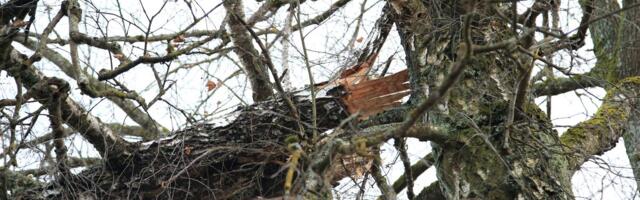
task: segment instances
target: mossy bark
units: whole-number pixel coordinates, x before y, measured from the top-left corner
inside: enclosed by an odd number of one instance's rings
[[[617,69],[619,79],[640,76],[640,48],[640,29],[637,28],[640,23],[640,7],[634,7],[623,13],[624,21],[622,28],[621,38],[623,45],[620,52],[620,58],[621,66]],[[629,115],[626,125],[626,131],[624,138],[628,157],[636,179],[637,187],[635,188],[640,188],[640,110],[636,109],[631,109]],[[623,2],[623,8],[629,7],[640,2],[636,0],[627,0]]]
[[[518,89],[519,77],[513,74],[520,74],[524,71],[515,67],[531,60],[525,56],[512,53],[493,52],[474,57],[458,84],[454,86],[436,109],[430,112],[425,117],[428,122],[447,129],[453,138],[461,138],[466,141],[463,145],[457,144],[433,144],[436,157],[436,167],[440,192],[448,199],[572,199],[570,179],[573,172],[568,167],[568,161],[563,152],[557,132],[553,131],[549,120],[530,99],[526,99],[522,110],[514,110],[510,106],[514,100]],[[506,40],[515,36],[506,20],[499,18],[492,8],[504,9],[500,3],[489,4],[478,1],[433,1],[426,3],[419,1],[409,1],[398,13],[396,20],[399,30],[406,30],[412,34],[402,35],[404,43],[406,52],[412,60],[414,71],[418,71],[420,80],[412,80],[414,88],[426,82],[428,91],[438,87],[449,72],[449,65],[456,61],[456,52],[462,41],[462,16],[474,12],[471,23],[470,38],[475,45],[486,45]],[[509,112],[516,112],[513,122],[508,120]],[[411,17],[417,15],[423,15],[418,21]],[[504,137],[508,137],[509,145],[504,144]]]
[[[640,22],[640,8],[635,7],[618,14],[594,22],[589,28],[594,45],[594,50],[597,60],[596,66],[592,70],[590,74],[601,78],[611,84],[605,85],[610,94],[616,89],[617,83],[626,78],[629,83],[631,77],[640,76],[640,43],[637,38],[640,38],[640,31],[637,27]],[[628,157],[635,176],[637,185],[640,185],[640,147],[640,114],[637,110],[633,109],[622,113],[627,117],[622,127],[617,127],[624,132],[623,136]],[[600,1],[595,1],[595,7],[600,9],[594,10],[594,16],[597,17],[608,15],[622,8],[625,9],[638,1],[624,1],[621,7],[616,0],[602,0]],[[601,112],[609,112],[612,110],[600,108]],[[579,1],[583,7],[587,1]]]

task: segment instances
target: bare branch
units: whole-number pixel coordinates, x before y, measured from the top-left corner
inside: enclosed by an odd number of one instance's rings
[[[429,153],[410,167],[412,172],[411,177],[413,180],[417,179],[417,178],[434,164],[435,160],[434,155],[433,153]],[[407,174],[403,174],[395,180],[393,184],[393,188],[396,193],[398,193],[402,190],[407,186]]]
[[[122,158],[128,157],[131,153],[129,150],[129,144],[109,129],[97,118],[91,115],[79,105],[68,97],[61,105],[62,115],[62,119],[67,119],[66,123],[72,127],[87,139],[102,156],[111,164],[123,164]],[[33,86],[43,81],[46,81],[52,78],[47,78],[34,68],[24,64],[26,61],[25,56],[14,50],[8,44],[4,48],[8,49],[6,57],[11,60],[4,60],[5,66],[10,66],[12,67],[2,69],[9,73],[9,75],[16,77],[21,77],[25,85],[29,87]],[[45,105],[50,94],[46,93],[33,93],[33,97]]]
[[[548,79],[540,83],[537,83],[532,86],[531,91],[534,97],[546,96],[548,95],[552,96],[580,89],[584,89],[592,87],[605,87],[607,82],[596,77],[590,76],[591,72],[583,75],[582,74],[569,77],[556,78]]]
[[[84,83],[80,83],[80,89],[86,94],[92,97],[105,97],[122,109],[130,118],[148,131],[156,135],[167,132],[167,129],[158,123],[136,105],[128,99],[134,99],[139,100],[143,98],[134,93],[125,93],[114,87],[99,81],[88,74],[84,71],[81,71],[82,75],[86,78]],[[55,64],[59,68],[68,76],[79,82],[81,80],[79,75],[75,74],[75,70],[72,64],[62,55],[57,52],[46,47],[43,47],[40,53],[43,57]],[[34,40],[22,40],[21,37],[17,37],[13,40],[21,43],[21,44],[34,51],[38,48]]]
[[[67,176],[71,174],[67,165],[67,149],[64,140],[66,135],[63,127],[62,108],[62,104],[67,98],[70,88],[67,82],[60,79],[50,78],[52,79],[46,79],[46,82],[42,81],[39,82],[31,88],[31,92],[35,92],[36,94],[49,93],[48,106],[50,123],[54,134],[54,143],[58,168],[62,175]]]
[[[130,70],[131,69],[142,63],[149,64],[167,62],[187,53],[196,48],[201,46],[210,41],[219,37],[216,35],[210,35],[202,40],[194,43],[186,47],[170,53],[164,56],[152,57],[144,55],[137,58],[137,59],[130,62],[125,62],[121,63],[118,67],[112,70],[106,70],[100,71],[98,76],[98,80],[102,81],[114,78],[119,75]]]
[[[371,169],[372,175],[376,183],[382,194],[382,198],[385,200],[395,200],[397,195],[397,191],[394,190],[387,182],[387,180],[383,174],[381,169],[382,165],[381,159],[378,152],[378,154],[372,159],[374,160],[374,164]]]

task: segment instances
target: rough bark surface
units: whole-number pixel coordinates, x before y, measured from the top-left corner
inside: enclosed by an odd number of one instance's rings
[[[515,110],[509,106],[515,99],[519,78],[512,75],[523,73],[513,66],[519,66],[510,55],[495,52],[473,57],[468,70],[464,72],[458,85],[454,86],[438,108],[427,116],[429,122],[442,127],[446,127],[451,137],[464,139],[464,144],[434,144],[435,162],[438,178],[438,186],[446,199],[571,199],[570,173],[566,167],[568,162],[562,154],[561,145],[556,132],[552,131],[550,122],[536,106],[528,98],[521,109]],[[403,40],[414,43],[404,44],[406,53],[422,79],[419,83],[412,79],[414,87],[429,83],[427,91],[435,89],[449,71],[448,66],[458,59],[456,53],[464,41],[461,18],[465,15],[473,14],[469,36],[474,45],[486,45],[509,39],[514,36],[508,27],[508,22],[498,16],[487,3],[467,1],[439,1],[439,3],[424,3],[420,1],[409,1],[396,4],[398,15],[396,23],[404,33]],[[526,56],[515,55],[520,63],[532,62]],[[515,120],[509,120],[509,112],[515,112]],[[472,88],[484,88],[478,90]]]
[[[213,124],[203,124],[174,133],[171,137],[140,144],[132,156],[125,158],[127,165],[121,168],[109,168],[102,165],[92,167],[76,176],[70,178],[75,181],[64,183],[64,187],[42,188],[45,192],[38,190],[23,194],[19,199],[58,199],[72,191],[81,195],[88,199],[211,199],[246,199],[261,196],[266,197],[281,196],[288,153],[285,143],[285,138],[297,136],[297,123],[289,115],[288,107],[283,100],[271,100],[238,109],[236,119],[228,125],[217,127]],[[349,117],[339,98],[321,98],[316,101],[318,108],[318,131],[323,132],[339,125],[342,119]],[[311,101],[296,96],[295,100],[307,131],[311,131]]]
[[[621,65],[618,69],[620,79],[632,77],[640,76],[640,49],[640,30],[638,26],[640,23],[640,7],[632,8],[624,14],[624,22],[621,30],[623,35],[621,48],[620,53],[620,61]],[[638,188],[640,188],[640,109],[632,109],[629,114],[630,115],[626,126],[626,132],[624,136],[625,146],[629,160],[635,176]],[[623,8],[629,7],[640,2],[636,0],[627,0],[623,2]]]
[[[590,157],[601,154],[613,147],[624,133],[629,157],[635,173],[639,176],[640,103],[636,100],[640,95],[640,71],[638,54],[640,33],[636,27],[620,25],[619,19],[640,24],[639,7],[632,9],[621,18],[608,18],[590,26],[598,62],[596,68],[580,80],[561,79],[545,81],[529,89],[532,68],[541,55],[563,49],[575,50],[584,39],[584,27],[574,36],[554,39],[547,43],[535,41],[533,30],[537,16],[551,9],[552,0],[536,0],[524,16],[509,16],[510,3],[466,0],[451,1],[391,0],[383,10],[381,36],[359,56],[353,76],[340,77],[347,85],[334,97],[317,98],[313,101],[302,96],[293,96],[291,102],[274,97],[263,58],[256,49],[244,23],[243,7],[240,0],[223,1],[236,52],[253,87],[255,104],[237,108],[235,119],[227,125],[198,124],[173,133],[168,137],[146,142],[128,143],[69,97],[61,105],[61,119],[91,143],[104,158],[101,164],[91,166],[77,175],[65,174],[45,185],[21,174],[11,173],[0,174],[3,184],[10,178],[20,180],[13,184],[32,188],[13,195],[18,199],[223,199],[278,198],[284,196],[307,199],[330,199],[335,179],[349,175],[345,166],[340,173],[330,170],[338,165],[343,156],[353,156],[366,161],[375,160],[375,167],[381,167],[375,149],[389,138],[414,137],[431,141],[433,149],[431,156],[438,180],[422,190],[416,199],[573,199],[571,177]],[[532,101],[538,95],[551,95],[591,86],[606,87],[607,95],[595,116],[571,128],[560,137],[553,129],[549,118]],[[62,80],[45,76],[32,66],[33,60],[13,49],[10,40],[0,38],[0,69],[24,83],[38,102],[46,104],[51,95],[41,91],[43,87],[50,87],[49,80]],[[392,25],[396,26],[405,51],[408,70],[376,80],[367,80],[366,76]],[[395,198],[394,190],[378,172],[376,182],[390,200]],[[581,1],[586,16],[592,14],[597,17],[606,14],[602,9],[589,14],[591,1]],[[592,4],[599,8],[619,9],[615,1],[602,1]],[[0,31],[7,38],[13,37],[18,29],[8,27],[6,21]],[[356,124],[358,116],[350,116],[359,111],[370,120]],[[412,96],[408,103],[401,107],[399,100],[410,92]],[[399,129],[387,123],[403,121]],[[358,128],[376,129],[377,124],[380,130],[366,132]],[[521,24],[520,30],[513,30],[513,23]],[[2,12],[0,17],[19,17]],[[399,106],[382,114],[376,115],[392,106]],[[398,185],[411,185],[411,178]],[[421,107],[428,101],[433,100],[430,107]],[[637,1],[625,1],[625,6],[632,5]],[[332,129],[336,131],[314,137]],[[440,90],[448,82],[450,87]],[[414,106],[423,111],[410,110]],[[259,20],[252,17],[250,24]],[[61,57],[54,54],[45,57]],[[356,79],[357,84],[348,83]]]
[[[227,10],[228,15],[227,18],[231,31],[233,43],[238,47],[233,49],[239,57],[253,89],[253,101],[262,101],[267,99],[274,94],[273,93],[265,64],[261,56],[253,45],[252,38],[240,20],[244,20],[245,14],[244,15],[242,0],[231,0],[227,1],[224,1],[224,5]]]

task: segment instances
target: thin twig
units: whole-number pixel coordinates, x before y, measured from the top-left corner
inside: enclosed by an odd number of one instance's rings
[[[41,53],[45,47],[46,47],[49,34],[52,32],[55,27],[59,22],[66,14],[67,13],[66,6],[63,6],[61,8],[51,21],[44,30],[40,38],[39,44],[35,52],[29,59],[29,61],[33,61],[40,58],[41,57]],[[67,3],[68,5],[68,2],[64,1],[63,4]],[[27,35],[24,40],[28,39]]]
[[[413,189],[414,184],[412,168],[410,162],[410,160],[407,153],[406,140],[403,138],[395,138],[394,146],[399,153],[401,162],[402,162],[404,168],[405,174],[404,179],[405,177],[407,192],[407,196],[409,200],[415,199],[415,195]]]
[[[300,23],[300,6],[297,6],[298,10],[296,14],[296,20],[298,24],[298,27],[300,27],[300,31],[298,31],[302,46],[304,55],[305,66],[306,66],[308,76],[310,85],[309,86],[309,90],[311,94],[312,112],[313,139],[315,140],[318,138],[317,125],[317,109],[316,98],[315,83],[311,69],[311,67],[309,61],[308,51],[307,51],[305,39],[302,32],[302,28],[303,28]],[[300,5],[300,1],[298,0],[298,5]]]
[[[276,72],[276,70],[268,51],[256,33],[245,23],[243,19],[233,13],[231,13],[232,16],[237,18],[238,21],[244,26],[254,39],[259,46],[262,52],[262,54],[270,71],[275,83],[276,89],[282,96],[288,105],[290,109],[291,114],[297,122],[298,126],[301,136],[304,136],[304,128],[300,122],[300,117],[297,109],[290,97],[284,90]]]

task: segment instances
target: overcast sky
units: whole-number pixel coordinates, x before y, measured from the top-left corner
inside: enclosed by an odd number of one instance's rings
[[[212,92],[206,90],[206,80],[224,80],[240,68],[228,59],[222,60],[180,71],[169,78],[177,83],[165,96],[166,100],[183,109],[203,115],[209,115],[206,119],[212,123],[223,124],[234,118],[231,112],[244,101],[251,104],[251,94],[245,75],[240,75],[228,80],[224,86]],[[355,51],[364,46],[375,21],[379,14],[384,1],[367,0],[364,6],[367,10],[356,34],[356,18],[360,13],[362,0],[352,2],[320,26],[311,26],[304,29],[315,81],[324,81],[335,72],[338,67],[347,65],[355,56]],[[616,148],[588,163],[573,177],[574,193],[578,199],[631,199],[637,196],[634,182],[622,141]],[[161,11],[162,0],[150,0],[132,1],[126,0],[119,3],[126,20],[139,24],[143,28],[150,24],[143,13],[152,14],[161,10],[151,25],[152,34],[172,33],[185,27],[194,19],[183,1],[169,1]],[[552,101],[552,120],[560,133],[566,128],[590,117],[596,110],[605,92],[601,89],[587,89],[555,96]],[[116,16],[120,12],[116,1],[93,0],[93,4],[82,3],[84,14],[89,17],[83,19],[80,30],[94,37],[143,34],[139,27],[123,25],[123,20]],[[116,79],[149,99],[153,98],[158,92],[150,66],[139,66]],[[72,97],[105,121],[133,124],[119,109],[108,101],[81,96],[77,89]],[[301,43],[298,34],[292,34],[288,63],[291,73],[291,86],[300,87],[309,83],[301,52]],[[110,69],[118,64],[104,51],[82,47],[81,52],[82,66],[91,70]],[[186,125],[185,118],[167,105],[159,103],[150,109],[150,114],[163,125],[173,130],[181,129]],[[561,66],[575,65],[575,72],[586,72],[595,62],[589,37],[586,44],[577,54],[586,59],[570,61],[568,52],[557,56],[553,59]],[[391,71],[398,71],[404,68],[404,55],[397,35],[394,29],[380,54],[377,65],[385,61],[388,56],[395,55]],[[581,11],[576,0],[570,1],[565,0],[562,4],[561,25],[563,30],[574,30],[577,26]],[[36,23],[31,30],[39,34],[59,8],[59,1],[47,0],[40,2],[40,6]],[[388,165],[388,180],[393,181],[404,172],[393,147],[389,144],[384,147],[383,158]],[[218,29],[224,18],[224,9],[220,6],[214,10],[210,16],[196,25],[196,29]],[[311,1],[302,6],[303,20],[326,10],[333,1]],[[429,144],[409,139],[409,152],[412,162],[416,162],[431,150]],[[81,136],[73,136],[69,143],[74,153],[84,156],[98,156],[89,144],[82,142]],[[0,99],[15,97],[15,87],[12,80],[3,73],[0,77]],[[351,179],[344,179],[336,189],[336,197],[349,197],[358,192]],[[261,28],[273,27],[282,30],[287,15],[282,8],[278,15],[267,21],[256,25]],[[75,89],[75,83],[47,61],[43,61],[36,66],[50,76],[64,77]],[[220,4],[219,0],[203,0],[192,3],[196,10],[195,15],[200,16]],[[436,179],[434,170],[430,169],[417,180],[415,189],[416,193]],[[22,150],[20,166],[37,167],[35,152]],[[277,66],[282,66],[282,43],[276,41],[271,54]],[[170,64],[170,69],[184,64],[197,62],[208,58],[181,57]],[[56,31],[62,38],[67,38],[68,25],[64,19],[57,26]],[[142,45],[124,45],[124,51],[139,57]],[[41,134],[48,132],[48,120],[40,120],[34,133]],[[258,5],[255,1],[245,1],[247,16],[254,12]],[[368,187],[367,199],[375,199],[378,193],[375,187]],[[56,48],[68,58],[68,45]],[[365,38],[365,42],[353,42],[353,36]],[[166,47],[160,44],[149,48],[161,51]],[[159,71],[166,70],[167,65],[155,65]],[[530,1],[522,1],[520,8],[530,5]],[[214,41],[206,46],[215,47],[220,41]],[[274,36],[267,36],[267,41],[272,42]],[[208,99],[203,106],[198,106],[204,99]],[[406,198],[404,192],[398,197]],[[369,179],[369,186],[375,183]],[[541,104],[542,98],[535,101]],[[26,109],[38,108],[33,106]]]

